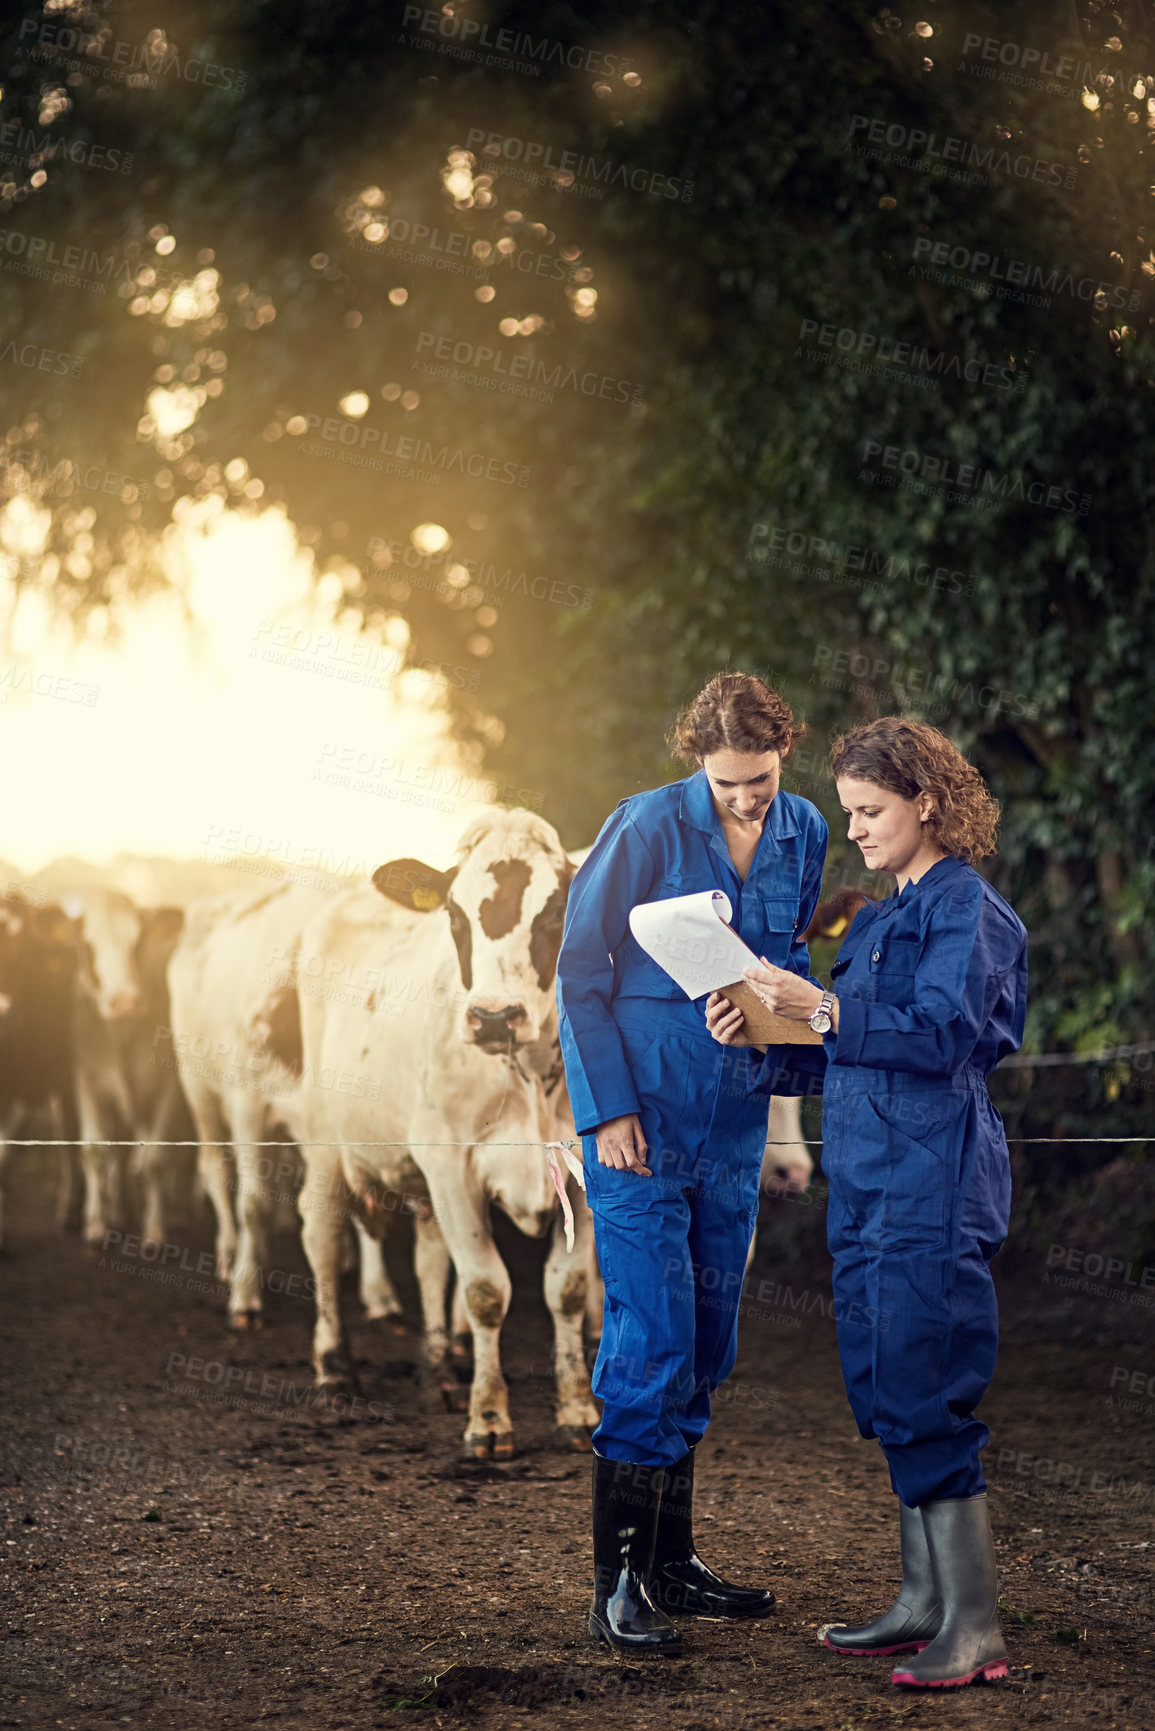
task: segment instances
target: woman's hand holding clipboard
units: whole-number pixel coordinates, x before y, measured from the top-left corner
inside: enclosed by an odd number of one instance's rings
[[[723,891],[716,890],[635,905],[630,914],[630,928],[637,942],[693,1000],[709,993],[712,1007],[718,994],[743,1013],[742,1039],[722,1042],[760,1045],[821,1044],[821,1036],[808,1027],[808,1008],[800,1020],[769,1008],[748,973],[779,975],[781,982],[803,983],[787,971],[773,968],[754,954],[728,923],[733,910]],[[782,993],[782,985],[777,978],[772,982],[775,997]]]

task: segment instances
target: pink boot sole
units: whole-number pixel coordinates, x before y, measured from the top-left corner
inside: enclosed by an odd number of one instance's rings
[[[977,1668],[968,1674],[954,1678],[926,1681],[914,1677],[911,1673],[898,1670],[892,1672],[891,1679],[892,1684],[905,1687],[926,1688],[958,1688],[979,1681],[992,1681],[1007,1676],[1007,1663],[1005,1659],[990,1662]]]
[[[920,1652],[929,1644],[929,1640],[918,1640],[881,1648],[866,1647],[858,1649],[837,1646],[830,1642],[829,1637],[823,1636],[823,1644],[831,1650],[843,1656],[887,1657],[909,1652]]]

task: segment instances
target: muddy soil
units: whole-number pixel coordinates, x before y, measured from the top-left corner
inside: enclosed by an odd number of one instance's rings
[[[541,1248],[499,1231],[516,1283],[504,1350],[519,1452],[508,1464],[463,1463],[458,1452],[464,1417],[422,1402],[416,1333],[365,1323],[348,1295],[363,1398],[344,1412],[319,1411],[310,1395],[308,1269],[293,1234],[279,1236],[266,1330],[230,1336],[212,1270],[207,1217],[188,1224],[162,1270],[120,1245],[101,1255],[51,1231],[48,1177],[21,1154],[12,1157],[11,1247],[1,1262],[4,1410],[0,1726],[212,1731],[263,1724],[310,1731],[411,1725],[670,1728],[759,1727],[1099,1726],[1148,1731],[1155,1721],[1155,1315],[1118,1276],[1106,1294],[1052,1286],[1043,1263],[1003,1270],[1004,1351],[985,1413],[993,1433],[987,1463],[1011,1670],[1006,1683],[928,1698],[891,1687],[888,1661],[840,1659],[817,1643],[821,1623],[866,1617],[890,1601],[898,1576],[896,1516],[880,1451],[856,1437],[840,1382],[825,1262],[782,1261],[769,1232],[749,1287],[738,1364],[699,1456],[698,1536],[705,1558],[739,1581],[771,1583],[779,1601],[772,1617],[749,1625],[688,1621],[683,1659],[625,1663],[594,1647],[584,1628],[591,1570],[588,1459],[553,1450],[548,1317],[539,1297]],[[400,1238],[389,1252],[410,1321],[416,1297]]]

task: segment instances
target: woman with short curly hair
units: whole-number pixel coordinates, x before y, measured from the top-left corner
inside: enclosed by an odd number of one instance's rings
[[[974,862],[994,852],[998,807],[975,768],[932,726],[887,716],[837,738],[830,760],[849,833],[870,869],[896,875],[896,893],[857,912],[832,971],[833,992],[821,990],[774,967],[746,970],[759,995],[781,1015],[824,1021],[823,1165],[829,1184],[828,1222],[840,1356],[850,1404],[862,1435],[880,1439],[900,1506],[903,1579],[896,1604],[867,1625],[828,1627],[825,1645],[849,1655],[916,1654],[891,1677],[907,1687],[953,1687],[1006,1674],[1006,1655],[998,1625],[994,1552],[979,1454],[990,1434],[974,1413],[993,1376],[998,1340],[997,1306],[989,1266],[1009,1227],[1010,1173],[1004,1129],[986,1089],[989,1072],[1022,1042],[1026,993],[1026,931],[1011,908],[974,869]],[[715,993],[706,1010],[711,1031],[724,1043],[742,1043],[742,1014]],[[768,1054],[753,1085],[776,1087],[777,1060]]]

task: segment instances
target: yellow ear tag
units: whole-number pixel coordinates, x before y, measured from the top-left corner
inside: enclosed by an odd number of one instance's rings
[[[440,896],[435,892],[426,888],[417,888],[412,893],[412,902],[414,907],[421,911],[430,911],[439,907],[441,902]]]
[[[848,923],[844,916],[827,928],[824,935],[828,937],[836,937],[841,935],[845,930]]]

